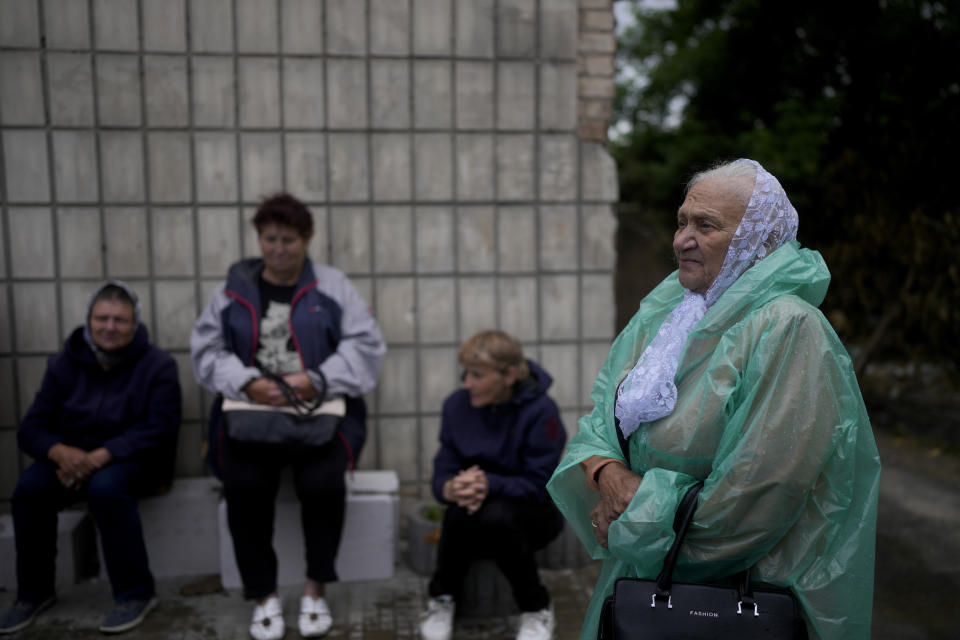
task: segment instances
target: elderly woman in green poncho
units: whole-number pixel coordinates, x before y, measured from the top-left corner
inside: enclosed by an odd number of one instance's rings
[[[619,576],[656,578],[672,540],[674,513],[687,489],[701,479],[705,484],[677,564],[675,579],[688,582],[719,578],[751,568],[754,580],[789,588],[799,599],[811,638],[869,638],[874,572],[875,527],[880,465],[873,434],[847,352],[819,309],[831,277],[820,255],[796,243],[797,214],[777,180],[753,160],[738,160],[695,175],[679,212],[674,248],[679,268],[643,299],[634,317],[614,343],[590,393],[595,409],[580,420],[580,428],[547,488],[582,542],[604,563],[581,634],[583,639],[596,637],[600,606]]]

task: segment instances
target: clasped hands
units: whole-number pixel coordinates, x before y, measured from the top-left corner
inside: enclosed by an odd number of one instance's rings
[[[245,385],[243,390],[251,400],[259,404],[282,406],[290,404],[277,383],[265,377],[254,379]],[[302,401],[310,401],[318,397],[318,392],[307,373],[302,372],[284,374],[282,377],[295,392]]]
[[[608,544],[608,535],[610,524],[624,512],[632,500],[641,483],[641,476],[634,473],[620,462],[612,462],[602,467],[597,476],[597,481],[600,491],[600,498],[590,514],[591,522],[595,536],[602,547],[607,548]]]
[[[476,512],[481,506],[488,494],[489,488],[489,483],[484,471],[474,464],[469,468],[461,471],[455,476],[447,480],[443,486],[443,498],[465,509],[470,514]]]
[[[84,450],[61,443],[52,446],[48,452],[48,458],[59,466],[56,472],[58,480],[67,488],[78,490],[87,482],[94,473],[111,462],[113,458],[111,453],[104,446],[88,452]]]

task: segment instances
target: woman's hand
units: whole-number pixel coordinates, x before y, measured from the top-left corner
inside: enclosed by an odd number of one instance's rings
[[[475,465],[464,472],[465,476],[466,491],[469,496],[462,505],[471,514],[477,511],[482,505],[489,493],[489,482],[487,477],[483,470]]]
[[[318,396],[318,391],[314,386],[308,374],[304,372],[298,372],[286,374],[282,377],[296,392],[299,398],[304,401],[310,401],[314,399]]]
[[[113,456],[107,448],[103,447],[95,449],[87,454],[88,461],[98,470],[109,464],[113,460]]]
[[[601,496],[609,502],[609,506],[617,513],[617,517],[624,512],[638,490],[642,478],[628,469],[625,465],[619,462],[613,462],[602,467],[598,473],[597,480]]]
[[[77,475],[81,473],[85,470],[86,462],[86,451],[61,443],[57,443],[48,450],[48,458],[56,464],[62,470],[66,473],[72,475]]]
[[[598,542],[603,548],[607,548],[608,544],[608,534],[610,524],[619,517],[620,513],[615,511],[606,498],[601,497],[590,514],[591,522],[595,536]]]
[[[277,383],[265,377],[252,379],[242,390],[256,403],[277,406],[289,405],[288,401]],[[307,373],[303,372],[285,374],[283,378],[296,393],[302,401],[311,401],[317,397],[318,393]]]
[[[475,465],[462,471],[456,476],[446,481],[443,488],[443,498],[465,509],[471,514],[478,510],[487,496],[489,489],[489,483],[484,471]]]
[[[58,466],[57,473],[58,480],[66,487],[77,489],[85,483],[96,472],[112,460],[112,455],[104,446],[90,452],[58,442],[48,450],[48,458]]]
[[[267,378],[262,377],[253,379],[244,386],[243,390],[254,403],[276,406],[282,406],[288,404],[286,398],[277,384]]]
[[[641,477],[629,470],[626,466],[619,462],[612,462],[602,467],[598,473],[597,480],[601,496],[594,508],[590,513],[591,523],[598,542],[602,547],[607,548],[609,527],[626,509],[636,493],[641,481]]]

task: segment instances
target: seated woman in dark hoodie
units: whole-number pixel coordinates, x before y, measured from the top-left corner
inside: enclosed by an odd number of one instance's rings
[[[15,604],[0,618],[0,634],[11,633],[28,626],[40,612],[54,604],[57,511],[85,499],[99,531],[106,568],[116,603],[99,628],[104,633],[123,632],[140,624],[156,603],[154,583],[148,562],[136,500],[171,482],[181,411],[181,394],[175,361],[170,355],[150,344],[146,328],[140,323],[136,294],[123,282],[111,281],[100,287],[91,298],[86,325],[73,331],[63,350],[49,360],[41,387],[20,426],[18,436],[19,448],[36,461],[21,474],[12,497],[18,589]]]
[[[448,505],[444,517],[436,571],[429,585],[430,600],[419,629],[424,640],[448,640],[452,634],[455,602],[470,564],[478,558],[492,558],[510,582],[521,616],[517,640],[546,640],[552,636],[555,622],[549,595],[539,579],[534,553],[556,537],[563,524],[544,487],[558,462],[567,439],[555,402],[545,394],[553,379],[533,361],[524,359],[520,344],[505,332],[489,330],[476,334],[461,346],[458,357],[464,368],[462,387],[443,402],[440,448],[434,460],[433,491],[437,499]]]

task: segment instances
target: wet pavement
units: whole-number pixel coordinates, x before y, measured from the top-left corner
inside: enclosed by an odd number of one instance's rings
[[[958,637],[956,617],[960,591],[960,458],[936,446],[925,445],[880,433],[878,443],[884,465],[879,516],[873,638],[877,640],[920,640]],[[400,559],[393,579],[332,584],[327,589],[335,624],[327,638],[358,640],[416,639],[419,614],[425,604],[427,578],[411,571]],[[246,639],[251,606],[237,590],[222,591],[217,575],[209,579],[167,579],[158,582],[160,604],[143,625],[123,637],[151,640]],[[32,627],[7,638],[37,640],[103,638],[97,628],[110,602],[108,583],[100,580],[61,590],[59,604],[41,616]],[[558,620],[557,640],[576,639],[598,569],[596,562],[577,569],[542,570],[543,580],[553,597]],[[454,637],[469,640],[511,640],[515,635],[518,615],[458,619]],[[288,627],[286,638],[297,638],[296,615],[299,594],[296,588],[281,589]],[[0,609],[6,609],[14,595],[0,590]]]
[[[883,468],[878,516],[877,554],[873,627],[873,640],[960,639],[958,619],[960,599],[960,456],[949,452],[949,447],[933,444],[922,445],[913,440],[880,433],[878,442]]]
[[[420,613],[425,605],[427,579],[400,564],[393,579],[330,584],[326,589],[335,624],[326,638],[333,640],[365,640],[416,639]],[[243,600],[239,590],[220,591],[218,577],[208,580],[158,580],[159,606],[140,627],[122,636],[147,640],[208,640],[248,638],[248,627],[252,606]],[[19,640],[62,640],[106,637],[96,630],[110,603],[109,584],[103,580],[72,587],[60,593],[58,604],[40,616],[31,628],[6,637]],[[578,637],[585,607],[597,575],[597,565],[592,564],[576,570],[542,570],[543,581],[552,594],[558,623],[557,640],[572,640]],[[468,640],[512,640],[515,636],[519,615],[484,618],[458,618],[453,637]],[[295,623],[300,592],[294,587],[281,589],[287,627],[286,638],[299,638]],[[12,594],[0,592],[0,605],[5,609],[12,599]],[[208,591],[201,595],[184,595],[181,591]]]

